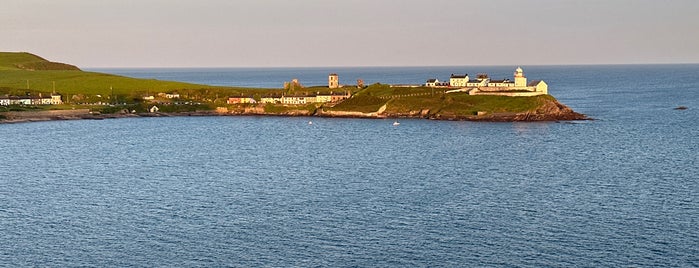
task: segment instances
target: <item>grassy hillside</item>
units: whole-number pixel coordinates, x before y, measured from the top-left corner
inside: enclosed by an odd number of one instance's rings
[[[479,112],[494,113],[523,113],[537,110],[543,104],[556,99],[549,95],[529,97],[485,96],[471,96],[466,93],[456,93],[444,94],[442,90],[423,87],[393,87],[386,85],[376,84],[370,86],[359,92],[353,98],[326,110],[333,111],[348,111],[375,112],[386,103],[386,113],[390,114],[401,115],[413,114],[428,110],[430,114],[439,114],[451,116],[470,116],[475,115]]]
[[[356,95],[349,99],[344,101],[336,106],[326,108],[326,110],[333,111],[355,111],[359,112],[368,113],[375,112],[389,100],[383,99],[366,94]]]
[[[29,92],[33,94],[53,92],[55,84],[55,91],[67,97],[78,95],[86,99],[92,99],[96,96],[106,96],[117,95],[125,99],[140,97],[147,94],[152,95],[159,93],[177,92],[189,98],[211,101],[226,98],[230,95],[251,94],[259,94],[269,92],[264,89],[255,89],[231,87],[221,87],[161,80],[132,78],[108,74],[82,71],[74,66],[66,64],[50,62],[38,56],[28,53],[20,53],[0,52],[0,94],[23,95]]]
[[[52,62],[33,54],[24,52],[19,52],[15,53],[11,52],[0,52],[0,70],[26,70],[33,71],[56,70],[60,70],[81,71],[78,67],[71,65],[62,63]]]
[[[384,96],[396,96],[417,95],[421,95],[444,92],[442,89],[438,89],[427,87],[396,87],[389,85],[377,83],[378,84],[373,84],[358,92],[356,95],[364,95],[381,97]]]

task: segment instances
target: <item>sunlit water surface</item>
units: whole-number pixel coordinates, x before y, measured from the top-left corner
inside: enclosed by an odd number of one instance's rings
[[[0,125],[0,266],[278,266],[368,266],[373,267],[454,266],[699,266],[699,177],[698,158],[699,65],[658,65],[654,66],[591,66],[525,67],[528,77],[546,79],[553,95],[572,108],[598,120],[579,122],[515,123],[484,123],[414,120],[402,120],[398,127],[390,120],[259,117],[204,117],[144,118],[92,121],[69,121]],[[330,70],[318,69],[161,69],[110,70],[119,74],[213,84],[279,87],[255,81],[283,80],[296,76],[321,85]],[[439,74],[483,71],[474,67],[341,69],[351,77],[363,76],[367,81],[387,79],[397,83],[416,83]],[[489,72],[510,77],[512,68],[484,67]],[[673,110],[678,105],[688,106],[689,110]]]

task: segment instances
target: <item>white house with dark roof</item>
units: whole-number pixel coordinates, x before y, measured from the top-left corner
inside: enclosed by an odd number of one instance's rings
[[[527,84],[527,88],[533,88],[535,92],[543,92],[543,94],[548,94],[548,85],[542,80],[535,80],[530,82]]]
[[[456,74],[451,74],[449,84],[450,87],[466,87],[468,80],[469,82],[469,78],[468,74],[462,74],[464,75]]]
[[[437,79],[428,79],[425,84],[426,87],[435,87],[441,82]]]

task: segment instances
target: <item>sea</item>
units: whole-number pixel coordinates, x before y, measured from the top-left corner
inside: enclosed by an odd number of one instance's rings
[[[699,264],[699,64],[671,65],[522,66],[527,78],[546,80],[550,94],[569,107],[594,119],[590,121],[502,123],[400,119],[395,127],[393,119],[352,119],[301,117],[173,117],[0,124],[0,266],[7,267],[695,267]],[[342,84],[366,83],[419,84],[432,77],[445,82],[452,73],[489,73],[492,78],[510,78],[516,66],[456,66],[450,67],[238,68],[160,69],[95,69],[91,70],[127,76],[227,86],[275,87],[295,78],[306,86],[326,84],[328,73],[338,73]]]

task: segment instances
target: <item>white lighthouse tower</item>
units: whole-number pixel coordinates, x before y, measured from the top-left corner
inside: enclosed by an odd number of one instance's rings
[[[527,80],[523,73],[523,71],[521,67],[519,67],[515,70],[514,77],[515,87],[518,88],[525,88],[527,85]]]

